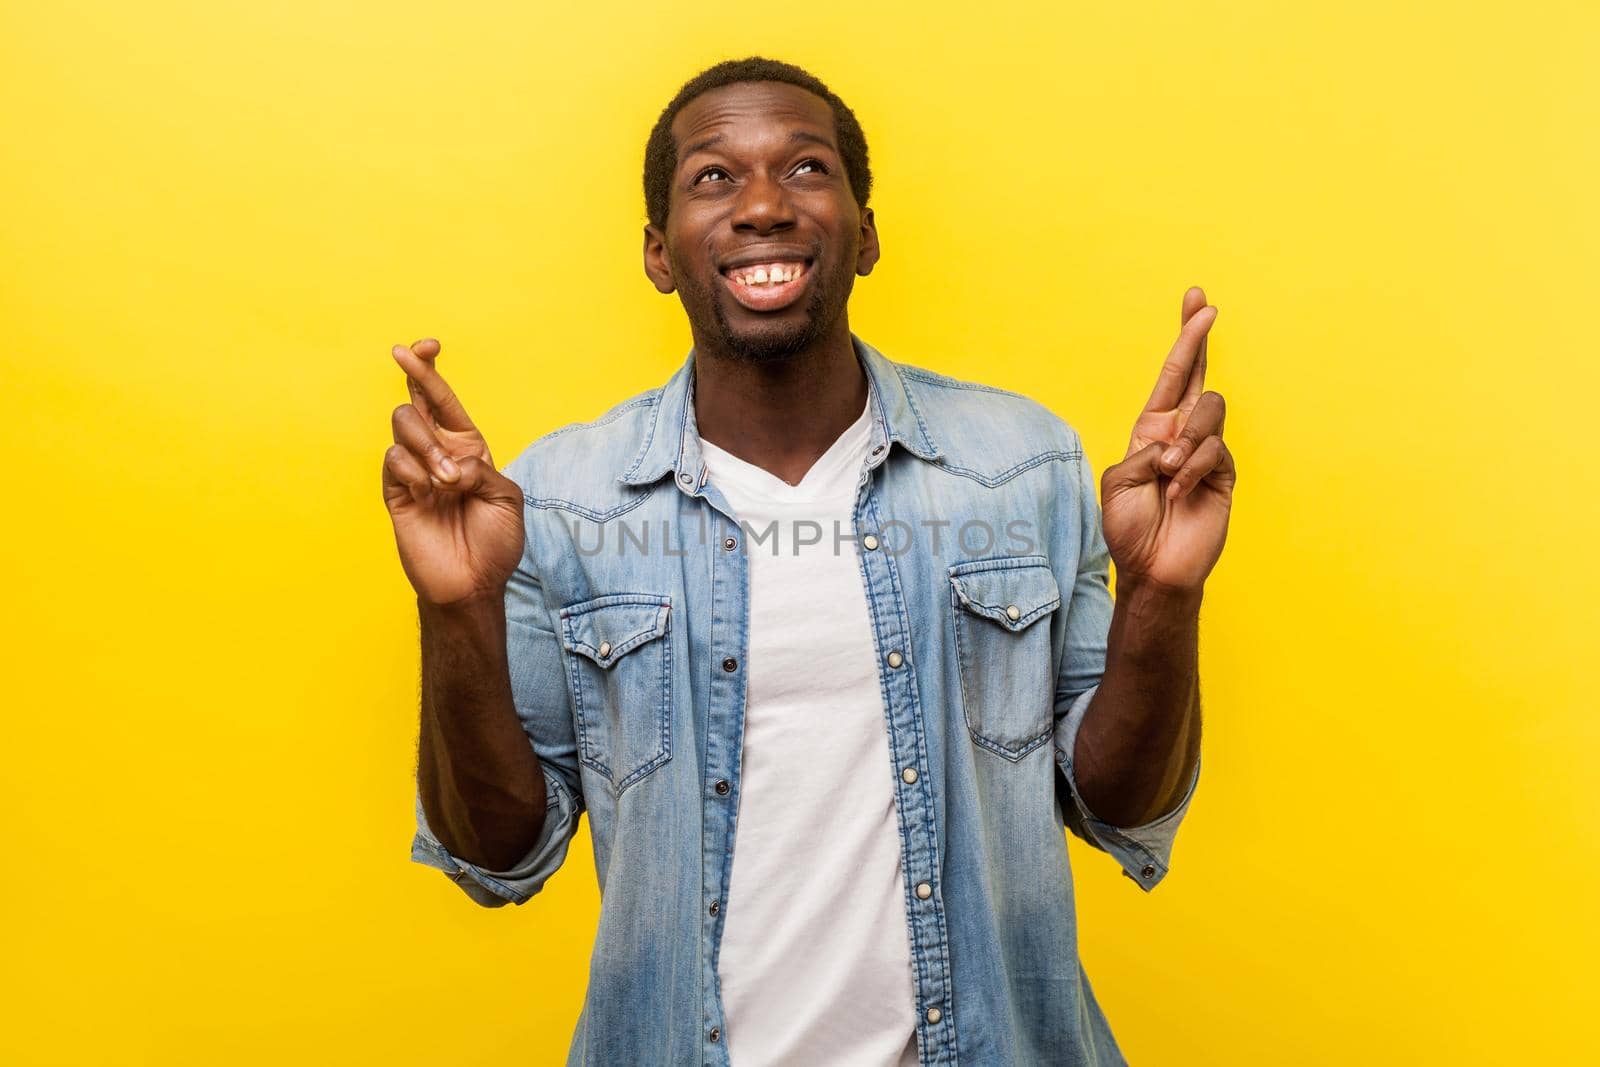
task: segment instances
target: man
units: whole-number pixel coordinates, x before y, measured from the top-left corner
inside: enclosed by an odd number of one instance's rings
[[[1205,336],[1216,314],[1196,288],[1184,295],[1181,332],[1136,423],[1127,457],[1101,477],[1102,508],[1080,440],[1068,424],[1027,398],[890,361],[849,331],[846,300],[879,258],[865,140],[852,112],[812,75],[758,57],[717,65],[689,82],[664,111],[646,150],[644,270],[660,292],[680,295],[695,344],[667,384],[537,440],[502,471],[436,367],[437,341],[395,347],[413,399],[396,410],[382,480],[404,567],[419,596],[423,679],[414,860],[443,869],[479,904],[525,903],[562,863],[581,812],[588,811],[603,902],[587,993],[569,1055],[571,1064],[1016,1064],[1124,1062],[1079,961],[1066,828],[1107,853],[1146,891],[1159,882],[1199,775],[1197,619],[1203,583],[1222,551],[1235,476],[1218,393],[1203,390]]]

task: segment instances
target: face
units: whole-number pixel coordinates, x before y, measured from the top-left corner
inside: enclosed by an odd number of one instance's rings
[[[671,126],[678,153],[665,231],[645,227],[645,269],[660,292],[678,292],[698,344],[745,360],[773,362],[795,355],[845,322],[844,310],[856,276],[869,274],[879,255],[873,215],[857,206],[837,145],[831,109],[821,97],[786,83],[754,82],[729,85],[703,93],[680,111]]]

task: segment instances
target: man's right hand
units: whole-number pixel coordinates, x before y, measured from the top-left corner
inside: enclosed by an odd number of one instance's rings
[[[385,453],[382,478],[384,499],[391,516],[403,568],[422,601],[441,606],[472,599],[500,599],[524,548],[523,495],[520,486],[497,471],[485,440],[434,365],[441,345],[432,338],[393,348],[393,357],[405,372],[412,402],[398,406],[392,414],[393,444]]]

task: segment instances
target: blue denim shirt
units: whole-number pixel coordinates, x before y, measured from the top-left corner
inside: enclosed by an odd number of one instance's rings
[[[878,659],[892,765],[857,770],[891,777],[895,791],[922,1065],[1100,1064],[1125,1063],[1080,962],[1066,830],[1106,853],[1145,891],[1164,878],[1175,832],[1192,799],[1199,767],[1177,809],[1139,828],[1101,822],[1080,797],[1072,766],[1075,735],[1103,674],[1112,602],[1096,485],[1075,430],[1032,399],[891,361],[853,336],[869,381],[873,433],[850,528],[822,536],[856,539]],[[764,551],[757,528],[744,529],[706,473],[694,420],[694,353],[665,385],[621,403],[597,419],[547,433],[503,469],[525,491],[526,552],[506,591],[509,666],[516,710],[546,773],[548,813],[540,839],[512,870],[487,870],[449,854],[428,827],[418,798],[412,859],[445,871],[474,900],[487,907],[526,902],[562,864],[582,812],[588,812],[602,905],[585,1000],[570,1050],[569,1065],[727,1064],[717,964],[739,809],[750,551]]]

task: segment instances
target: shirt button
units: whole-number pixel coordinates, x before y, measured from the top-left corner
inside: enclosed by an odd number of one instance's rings
[[[906,767],[902,772],[901,776],[904,782],[910,784],[915,783],[918,777],[918,773],[914,767]]]
[[[716,1044],[720,1039],[721,1033],[719,1028],[714,1026],[709,1030],[708,1037],[711,1042]]]
[[[1066,750],[1062,748],[1058,747],[1055,750],[1055,760],[1058,762],[1066,762]]]
[[[727,795],[730,791],[730,783],[726,780],[718,780],[714,786],[715,792],[719,795]]]
[[[938,1023],[942,1017],[942,1013],[938,1007],[931,1007],[927,1009],[925,1016],[929,1023]]]
[[[723,546],[725,550],[731,551],[735,549],[737,545],[736,539],[732,537],[726,537],[723,542]]]
[[[680,479],[683,483],[688,484],[692,483],[693,477],[689,472],[680,473]]]
[[[737,670],[738,662],[734,657],[727,657],[722,662],[722,669],[726,672],[732,673]]]
[[[715,916],[719,914],[720,910],[720,901],[712,901],[709,907],[709,914]]]
[[[862,546],[869,550],[876,550],[879,546],[879,540],[874,534],[867,534],[862,539]]]
[[[1021,614],[1020,609],[1014,605],[1010,605],[1005,610],[1006,615],[1010,620],[1015,621],[1019,619]]]
[[[888,665],[892,668],[898,668],[904,663],[904,658],[899,651],[891,651],[886,658]]]
[[[1151,864],[1146,864],[1141,871],[1141,875],[1147,879],[1154,877],[1156,873],[1156,868]]]
[[[925,882],[917,885],[915,891],[918,898],[925,900],[930,898],[932,894],[931,884]]]
[[[604,658],[609,656],[613,647],[609,642],[603,641],[598,648],[598,652],[601,657]]]

